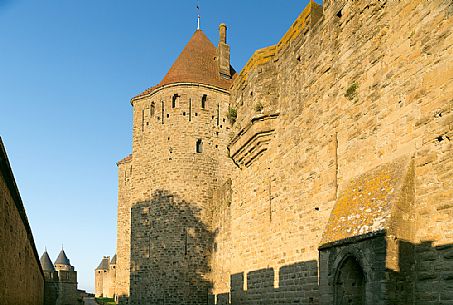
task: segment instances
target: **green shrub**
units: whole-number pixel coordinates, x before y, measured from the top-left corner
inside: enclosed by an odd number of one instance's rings
[[[236,108],[234,108],[230,106],[228,108],[227,115],[227,119],[231,122],[229,123],[234,124],[236,122],[237,116],[237,112]]]
[[[354,82],[346,91],[346,94],[344,96],[350,100],[354,99],[355,98],[357,94],[358,84]]]
[[[261,112],[264,108],[263,104],[261,102],[257,102],[255,105],[255,111],[257,112]]]
[[[115,305],[114,299],[112,298],[95,298],[96,303],[100,304],[101,305]]]

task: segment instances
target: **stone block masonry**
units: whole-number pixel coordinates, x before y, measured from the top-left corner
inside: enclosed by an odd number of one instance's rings
[[[131,241],[131,291],[130,304],[142,304],[143,300],[150,300],[155,304],[205,304],[210,291],[211,285],[208,277],[210,256],[214,239],[214,235],[200,218],[200,209],[192,203],[182,200],[179,196],[163,191],[158,190],[148,202],[135,204],[131,213],[132,230]]]
[[[17,187],[14,178],[1,137],[0,140],[0,239],[0,303],[3,305],[42,305],[44,301],[44,276],[40,264],[38,255],[22,201]]]
[[[399,304],[453,304],[450,251],[453,240],[453,122],[453,2],[445,0],[359,1],[326,1],[320,6],[311,1],[280,41],[275,45],[257,51],[239,74],[234,76],[230,86],[207,86],[202,76],[198,84],[166,77],[162,83],[134,99],[133,156],[119,165],[120,178],[118,248],[129,260],[132,304],[154,300],[167,304],[222,304]],[[193,242],[202,259],[184,258],[189,240]],[[225,114],[228,108],[238,110],[234,124],[230,124]],[[206,94],[208,109],[200,106]],[[189,270],[203,270],[191,278]],[[120,180],[129,170],[130,180]]]
[[[129,295],[130,279],[130,250],[131,226],[130,213],[131,205],[129,199],[131,186],[132,168],[132,157],[128,155],[128,157],[117,163],[118,167],[118,198],[117,221],[117,256],[116,277],[114,293],[116,297],[116,301],[120,301],[120,303],[126,302]]]
[[[413,288],[410,280],[405,287],[400,279],[409,277],[401,265],[405,261],[399,260],[402,244],[417,248],[420,242],[429,241],[436,247],[453,243],[451,234],[453,227],[451,206],[453,173],[452,153],[453,78],[453,4],[449,1],[325,1],[322,9],[312,2],[279,43],[255,54],[232,85],[231,104],[237,108],[238,117],[234,127],[236,136],[232,148],[240,152],[242,160],[252,160],[248,165],[234,171],[232,177],[232,201],[229,211],[231,215],[229,254],[223,263],[216,260],[215,265],[231,265],[230,274],[245,274],[243,292],[238,292],[231,281],[231,291],[217,288],[225,285],[214,283],[214,290],[221,296],[231,292],[231,303],[241,304],[248,287],[247,274],[269,268],[277,270],[289,265],[318,260],[322,237],[338,197],[354,178],[369,173],[380,165],[388,164],[398,171],[403,169],[393,162],[403,156],[414,161],[413,176],[404,191],[391,202],[392,232],[387,230],[385,263],[380,268],[388,268],[399,275],[399,279],[390,280],[386,290],[365,289],[372,299],[362,304],[378,304],[388,302],[396,295],[405,296],[402,292],[391,292],[391,283],[396,283],[418,303],[422,297],[431,301],[437,298],[450,305],[450,299],[437,288],[430,295]],[[273,133],[264,153],[255,158],[256,150],[245,150],[260,133],[250,134],[253,129],[259,130],[257,117],[278,114]],[[334,300],[320,299],[316,292],[307,297],[298,297],[299,302],[333,304]],[[279,287],[281,274],[275,271],[273,290]],[[407,299],[393,299],[392,304],[407,304]],[[371,213],[371,231],[377,231],[372,226],[378,215]],[[401,205],[401,198],[410,195],[407,205]],[[450,285],[447,275],[439,285]],[[427,285],[437,286],[437,281],[426,280]],[[289,303],[281,294],[278,302]],[[244,147],[235,147],[244,139]],[[345,222],[345,231],[353,219]],[[373,201],[369,201],[373,208],[379,206]],[[337,270],[328,270],[333,277]],[[257,104],[264,106],[257,111]]]

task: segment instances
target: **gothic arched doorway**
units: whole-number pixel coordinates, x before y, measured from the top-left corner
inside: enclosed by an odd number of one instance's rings
[[[362,268],[355,258],[349,255],[341,264],[336,273],[334,287],[335,285],[335,305],[365,305],[365,276]]]

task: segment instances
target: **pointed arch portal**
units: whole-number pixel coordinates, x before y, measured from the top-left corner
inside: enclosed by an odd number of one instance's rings
[[[347,256],[341,264],[337,271],[334,284],[335,288],[335,305],[365,305],[365,275],[361,266],[355,258],[351,256]]]

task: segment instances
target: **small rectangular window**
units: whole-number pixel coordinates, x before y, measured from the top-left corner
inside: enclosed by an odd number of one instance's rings
[[[203,147],[203,143],[201,139],[198,139],[196,143],[196,152],[198,153],[202,153]]]
[[[205,93],[202,97],[201,104],[202,109],[206,109],[207,97],[207,96]]]
[[[179,97],[179,96],[178,94],[174,94],[172,98],[172,108],[175,108],[176,106],[176,102]]]
[[[156,103],[152,102],[150,108],[150,117],[154,117],[155,111],[155,104]]]

